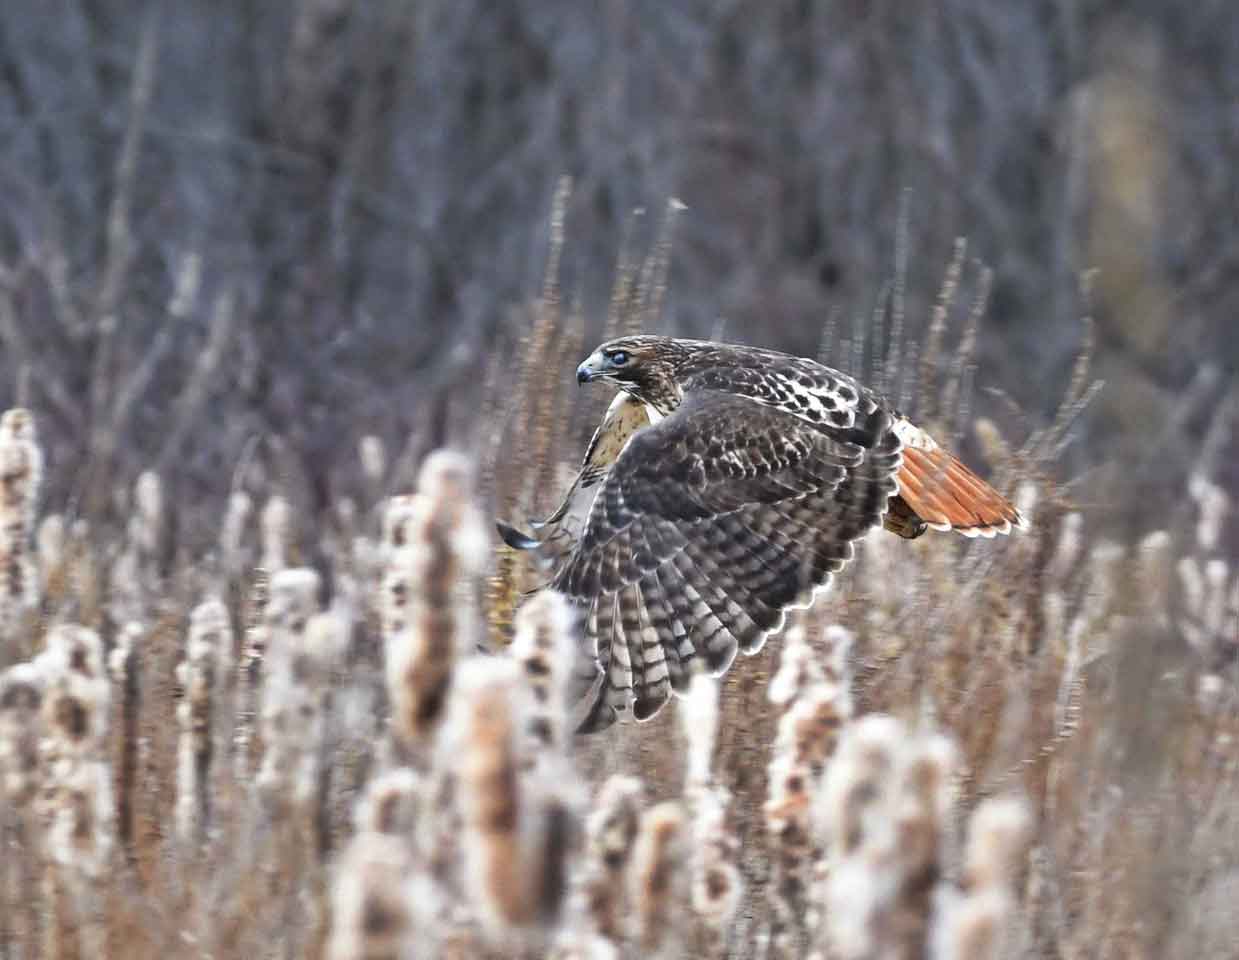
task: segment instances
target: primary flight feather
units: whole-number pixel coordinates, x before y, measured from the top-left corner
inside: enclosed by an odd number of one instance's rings
[[[582,468],[561,506],[528,537],[501,523],[503,538],[517,548],[544,550],[553,556],[549,587],[565,594],[578,610],[585,650],[578,674],[580,692],[588,698],[582,731],[602,729],[624,714],[646,720],[688,685],[694,659],[721,675],[739,652],[753,654],[782,623],[787,608],[826,582],[852,558],[854,542],[879,524],[908,539],[931,528],[987,538],[1024,525],[1019,510],[873,391],[846,374],[807,359],[745,346],[654,336],[633,336],[604,343],[577,368],[578,382],[609,382],[620,389],[588,447]],[[583,497],[590,498],[582,529],[574,539],[562,520]]]

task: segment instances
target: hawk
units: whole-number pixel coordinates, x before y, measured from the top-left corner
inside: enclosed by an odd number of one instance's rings
[[[501,522],[500,533],[512,547],[536,550],[552,564],[547,586],[564,594],[578,611],[585,646],[579,692],[587,702],[581,731],[600,730],[628,714],[640,721],[652,718],[674,693],[684,692],[698,660],[716,676],[726,672],[738,653],[753,654],[782,626],[786,610],[828,582],[853,556],[855,542],[878,524],[909,540],[931,529],[991,538],[1025,525],[1019,510],[876,393],[848,375],[811,360],[739,345],[654,336],[634,336],[608,341],[577,367],[578,383],[609,383],[620,389],[589,444],[580,471],[559,508],[528,536]],[[565,524],[569,512],[586,506],[579,533]]]

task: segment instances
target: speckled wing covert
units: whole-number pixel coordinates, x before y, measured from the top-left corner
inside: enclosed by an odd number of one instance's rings
[[[809,361],[753,349],[751,366],[713,366],[708,355],[683,379],[684,399],[670,416],[632,436],[598,488],[579,541],[559,565],[549,586],[566,594],[581,611],[587,648],[579,687],[589,698],[582,731],[602,729],[625,713],[646,720],[688,684],[695,659],[716,675],[726,671],[738,652],[753,654],[782,623],[785,609],[828,581],[853,556],[853,542],[883,520],[902,460],[892,412],[851,378]]]

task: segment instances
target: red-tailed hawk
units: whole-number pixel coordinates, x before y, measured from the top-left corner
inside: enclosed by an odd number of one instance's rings
[[[558,510],[537,526],[537,540],[500,524],[507,543],[551,555],[550,587],[563,593],[578,607],[586,651],[580,685],[590,698],[581,730],[598,730],[629,713],[638,720],[650,719],[671,697],[687,688],[694,659],[717,675],[727,670],[738,652],[752,655],[783,623],[785,610],[823,585],[853,557],[853,543],[879,524],[909,539],[929,528],[990,537],[1024,525],[1018,509],[875,393],[847,375],[808,359],[743,346],[652,336],[636,336],[605,342],[578,367],[577,380],[614,384],[620,390],[591,441],[578,476]],[[572,509],[588,505],[578,536],[563,523]]]

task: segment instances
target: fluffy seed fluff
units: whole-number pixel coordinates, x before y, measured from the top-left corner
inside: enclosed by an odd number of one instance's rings
[[[683,810],[678,802],[668,801],[650,808],[642,815],[628,868],[628,886],[635,937],[643,950],[652,951],[659,949],[674,926],[672,920],[683,907],[685,898],[686,829]]]
[[[177,828],[183,842],[190,842],[201,837],[209,814],[210,777],[218,746],[213,735],[215,728],[219,726],[220,697],[232,668],[233,634],[227,606],[213,597],[200,604],[191,612],[184,659],[177,667],[178,682],[183,693],[176,710],[180,731],[177,774],[178,790],[176,812]]]
[[[317,780],[318,745],[323,733],[323,709],[331,645],[320,636],[325,627],[310,628],[318,607],[319,576],[315,571],[303,567],[280,570],[271,578],[269,599],[264,612],[264,624],[268,632],[268,650],[260,716],[264,754],[255,785],[271,804],[302,808],[311,801]]]
[[[43,470],[43,455],[38,443],[33,415],[27,409],[15,408],[6,411],[0,419],[0,622],[5,630],[11,629],[13,621],[24,610],[32,608],[38,603],[39,583],[30,549],[37,501]]]
[[[622,921],[626,899],[625,870],[632,851],[640,820],[643,784],[635,778],[615,775],[606,780],[599,790],[585,825],[586,840],[585,861],[581,881],[582,906],[593,927],[603,937],[617,942],[623,935]]]
[[[387,683],[392,706],[391,725],[396,741],[406,747],[427,745],[440,724],[449,691],[455,662],[474,648],[479,636],[471,593],[473,581],[486,564],[488,540],[480,514],[471,502],[471,469],[462,456],[440,451],[428,458],[419,478],[419,494],[390,503],[384,522],[385,568],[380,605],[385,636]]]
[[[544,590],[536,594],[517,611],[514,623],[514,635],[508,654],[521,665],[531,696],[531,706],[528,729],[535,747],[534,758],[545,756],[547,750],[561,750],[566,746],[567,730],[568,685],[574,651],[572,613],[565,598],[554,591]]]
[[[563,858],[566,853],[566,812],[553,795],[541,791],[544,784],[522,778],[519,756],[520,733],[525,717],[525,691],[518,666],[505,658],[475,657],[460,664],[450,726],[454,741],[450,747],[456,757],[466,884],[476,911],[492,936],[498,937],[545,922],[556,914],[563,891]]]

